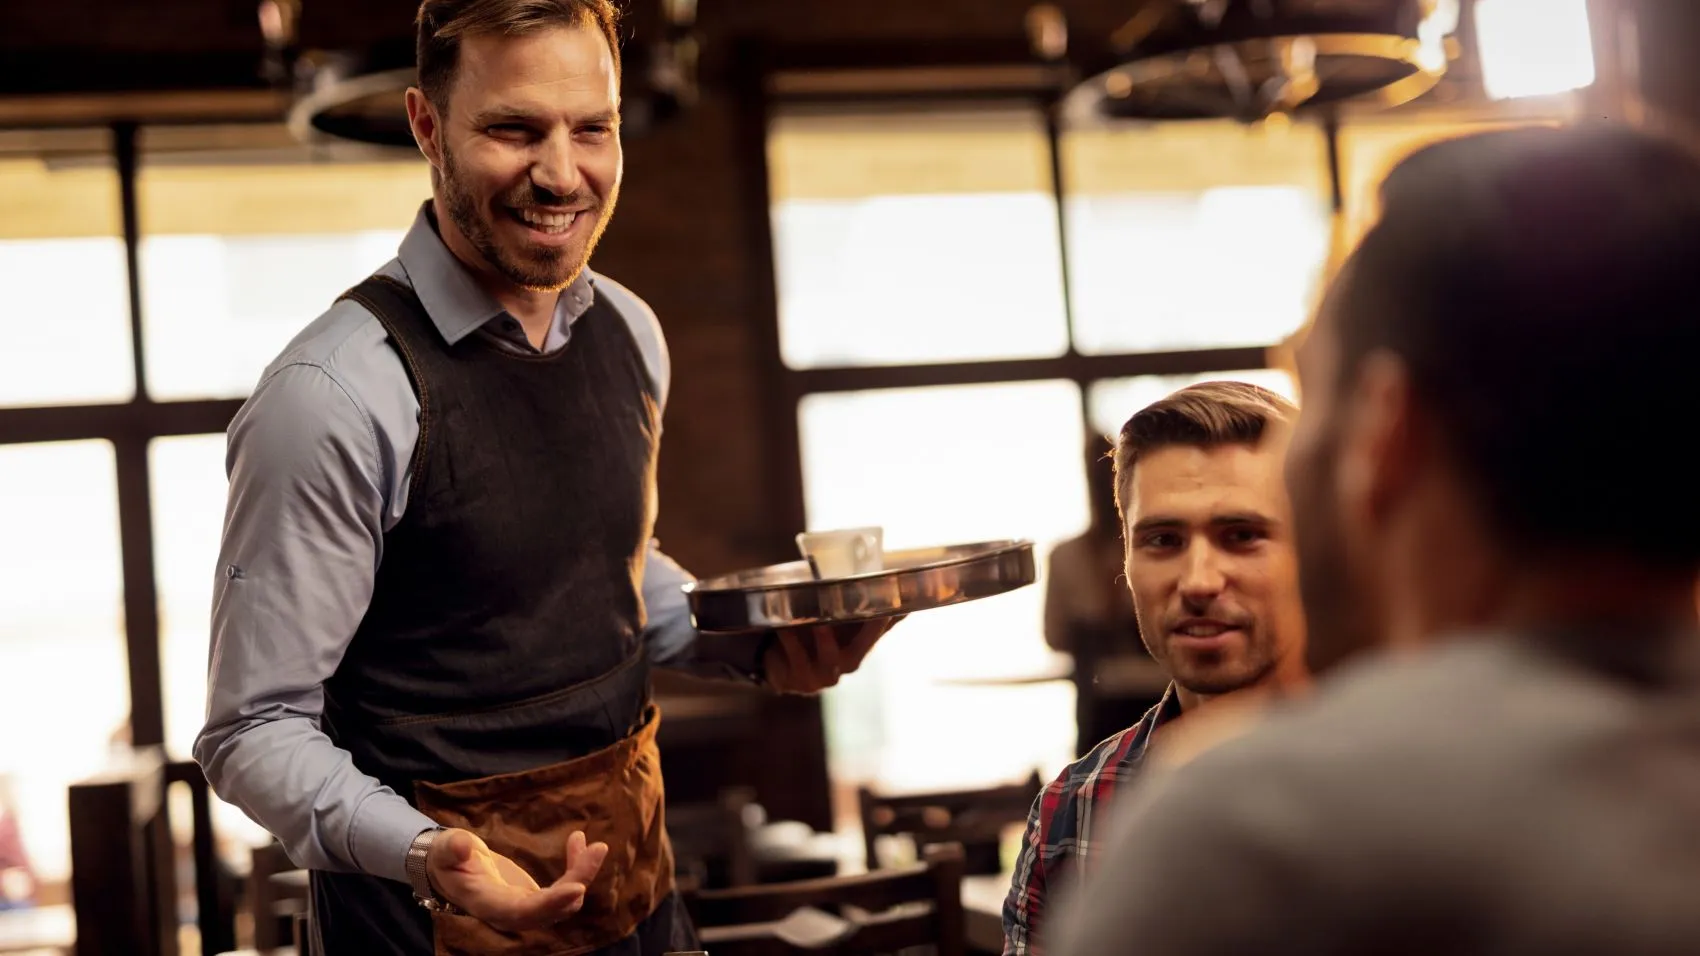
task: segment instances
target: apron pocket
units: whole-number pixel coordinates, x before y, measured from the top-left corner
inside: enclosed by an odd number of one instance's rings
[[[468,829],[531,875],[541,885],[548,885],[565,873],[565,843],[570,832],[584,830],[588,843],[605,842],[610,848],[598,874],[589,885],[582,910],[547,930],[501,931],[468,916],[433,914],[437,956],[573,956],[602,948],[630,935],[674,889],[672,851],[665,832],[659,752],[655,740],[660,711],[651,703],[637,732],[612,746],[576,759],[535,769],[448,784],[416,783],[417,808],[441,826]]]

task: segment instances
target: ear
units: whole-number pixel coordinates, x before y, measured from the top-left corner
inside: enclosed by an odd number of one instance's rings
[[[435,107],[418,87],[409,87],[405,94],[405,104],[411,130],[420,151],[434,168],[440,170],[442,163],[441,137],[442,125]]]
[[[1401,359],[1385,351],[1368,354],[1359,366],[1354,385],[1346,395],[1338,461],[1338,492],[1344,520],[1367,530],[1384,526],[1411,490],[1423,459],[1422,438],[1415,419],[1416,411],[1409,370]]]

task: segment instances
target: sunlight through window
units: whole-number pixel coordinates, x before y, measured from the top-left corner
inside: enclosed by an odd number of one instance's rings
[[[1500,99],[1556,94],[1589,86],[1596,77],[1586,0],[1478,0],[1475,16],[1483,82],[1489,97]]]
[[[128,732],[129,684],[123,633],[121,571],[114,450],[108,442],[93,440],[0,446],[0,566],[6,578],[0,593],[0,799],[9,791],[29,855],[41,880],[52,883],[68,878],[70,869],[67,785],[105,770],[112,748]]]
[[[1312,309],[1328,253],[1330,226],[1324,140],[1313,124],[1295,124],[1282,129],[1249,128],[1234,122],[1204,121],[1168,124],[1120,124],[1068,131],[1061,144],[1067,208],[1071,292],[1077,348],[1089,354],[1263,345],[1281,341],[1299,327]]]
[[[1044,554],[1057,542],[1082,530],[1087,522],[1085,484],[1079,461],[1083,440],[1079,390],[1070,382],[1049,381],[809,395],[799,408],[808,523],[816,528],[882,525],[889,549],[1019,537],[1034,540],[1042,574]],[[1074,741],[1073,687],[1065,681],[1031,684],[991,683],[1055,670],[1055,661],[1042,639],[1043,581],[1013,593],[912,616],[826,699],[832,773],[840,781],[869,781],[897,790],[951,789],[1020,779],[1037,767],[1054,774],[1070,757]]]
[[[768,145],[773,198],[772,216],[782,358],[791,368],[880,365],[1060,356],[1068,347],[1058,225],[1042,122],[1033,110],[989,109],[893,115],[783,115],[774,122]]]

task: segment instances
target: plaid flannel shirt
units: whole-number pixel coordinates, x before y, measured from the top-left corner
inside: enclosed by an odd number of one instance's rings
[[[1104,740],[1066,769],[1039,794],[1030,813],[1010,892],[1003,906],[1004,956],[1024,956],[1041,951],[1034,944],[1045,908],[1048,889],[1053,880],[1076,880],[1084,873],[1092,845],[1092,830],[1101,806],[1139,770],[1154,731],[1182,713],[1172,684],[1159,703],[1148,710],[1135,725]]]

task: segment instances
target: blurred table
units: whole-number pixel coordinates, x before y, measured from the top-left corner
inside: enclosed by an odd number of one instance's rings
[[[76,938],[74,913],[70,905],[52,905],[0,911],[0,953],[70,952]]]
[[[1125,655],[1098,660],[1095,669],[1095,679],[1098,692],[1109,695],[1161,695],[1168,685],[1169,677],[1155,661],[1146,656]],[[968,675],[936,678],[935,684],[949,686],[1005,687],[1073,681],[1076,675],[1073,666],[1065,661],[1032,673],[1018,674]]]
[[[1073,672],[1072,664],[1065,659],[1059,659],[1036,671],[1021,673],[962,674],[935,678],[932,683],[943,686],[980,687],[1011,687],[1071,681]]]
[[[1002,908],[1011,886],[1013,874],[1004,873],[995,875],[966,876],[962,883],[962,899],[964,910],[966,940],[972,949],[997,953],[1002,953],[1004,941],[1002,921]]]

